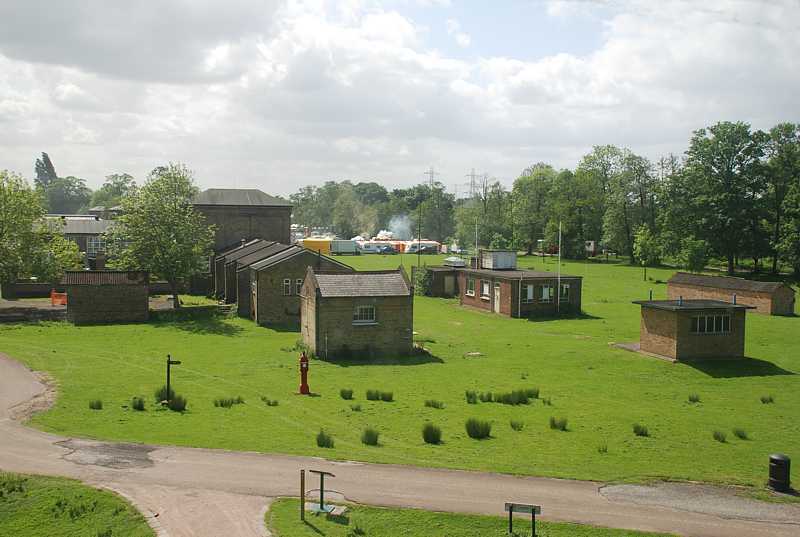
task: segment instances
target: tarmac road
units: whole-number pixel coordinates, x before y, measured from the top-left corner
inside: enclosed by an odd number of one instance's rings
[[[316,458],[203,449],[124,444],[58,437],[23,426],[19,418],[30,411],[46,407],[53,395],[35,374],[17,362],[0,353],[0,470],[73,477],[94,485],[111,488],[129,499],[142,511],[161,537],[265,537],[263,516],[270,499],[281,496],[298,496],[300,468],[331,471],[336,477],[325,482],[349,501],[380,506],[422,508],[430,510],[501,515],[505,500],[543,505],[543,519],[651,531],[667,532],[696,537],[797,537],[800,533],[800,505],[769,504],[739,497],[726,488],[682,484],[657,486],[614,485],[606,487],[603,483],[514,476],[500,474],[350,462],[335,462]]]

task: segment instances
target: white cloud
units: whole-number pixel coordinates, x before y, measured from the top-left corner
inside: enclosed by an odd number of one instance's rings
[[[469,47],[471,43],[471,36],[465,32],[461,32],[461,25],[456,19],[448,18],[445,23],[447,33],[453,37],[458,45],[463,48]]]

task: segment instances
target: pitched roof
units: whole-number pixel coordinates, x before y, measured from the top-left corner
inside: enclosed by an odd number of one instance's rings
[[[58,226],[58,220],[50,220],[54,222],[57,230],[64,234],[75,235],[99,235],[107,232],[114,222],[110,220],[82,219],[74,219],[66,218],[62,220],[63,225]]]
[[[61,280],[61,285],[69,286],[76,285],[147,285],[149,282],[149,273],[142,271],[117,271],[66,271]]]
[[[295,244],[287,247],[261,260],[252,263],[250,266],[253,270],[259,271],[275,265],[298,255],[305,254],[309,254],[315,258],[324,258],[328,263],[332,263],[340,266],[348,270],[353,270],[352,267],[334,259],[309,249],[299,246]]]
[[[672,311],[697,310],[720,309],[730,310],[739,309],[753,309],[754,307],[741,304],[735,304],[717,300],[695,299],[685,299],[681,300],[649,300],[633,301],[634,304],[638,304],[646,308],[651,308]]]
[[[246,255],[263,247],[272,243],[272,241],[266,241],[262,239],[254,239],[224,251],[216,256],[215,260],[223,260],[227,263],[233,257],[239,255]]]
[[[288,245],[276,242],[262,249],[244,256],[236,260],[237,264],[237,270],[245,270],[251,265],[268,258],[291,247]]]
[[[193,200],[194,205],[248,206],[280,206],[291,207],[291,203],[287,201],[277,197],[269,195],[257,189],[220,189],[212,188],[199,193]]]
[[[409,296],[412,291],[405,277],[404,273],[399,270],[391,271],[372,271],[341,273],[329,273],[323,272],[313,274],[321,297],[375,297],[398,296]]]
[[[786,285],[781,282],[763,282],[734,277],[716,276],[712,276],[682,272],[676,272],[668,281],[669,284],[680,284],[725,289],[733,291],[772,292]]]

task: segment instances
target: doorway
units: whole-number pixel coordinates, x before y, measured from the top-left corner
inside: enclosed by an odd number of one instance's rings
[[[500,288],[501,286],[499,282],[494,282],[493,308],[494,313],[500,313]]]
[[[444,275],[444,294],[447,296],[451,296],[455,295],[455,277],[452,275]]]

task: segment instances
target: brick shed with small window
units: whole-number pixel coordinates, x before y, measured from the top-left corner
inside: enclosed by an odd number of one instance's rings
[[[147,272],[133,271],[67,271],[61,281],[67,293],[67,319],[76,324],[99,324],[141,322],[148,320],[149,306],[148,298],[149,292],[149,276]]]
[[[413,351],[413,288],[403,268],[392,271],[370,271],[346,273],[325,273],[309,268],[303,287],[301,299],[301,331],[303,340],[310,350],[325,358],[336,358],[386,356],[407,356]]]
[[[633,301],[641,306],[640,340],[639,347],[640,351],[680,361],[685,360],[723,358],[744,358],[746,312],[751,306],[715,300],[691,299],[655,300]]]
[[[677,272],[668,282],[668,298],[675,301],[680,297],[687,299],[707,299],[727,301],[732,301],[735,294],[737,298],[737,303],[754,307],[755,312],[768,315],[794,315],[795,307],[795,293],[792,287],[782,282],[762,282],[733,277],[714,276]]]

